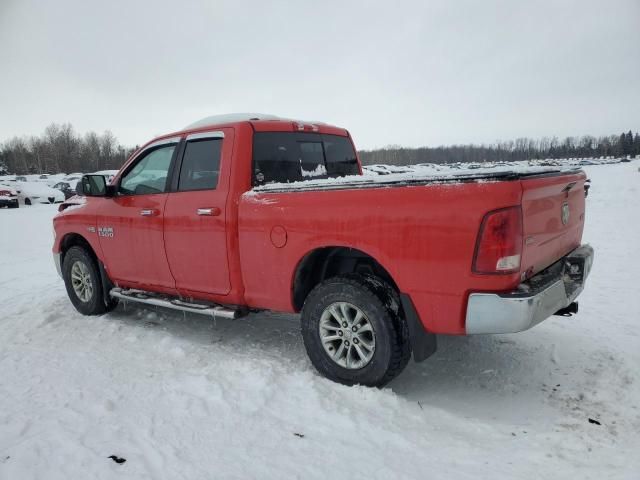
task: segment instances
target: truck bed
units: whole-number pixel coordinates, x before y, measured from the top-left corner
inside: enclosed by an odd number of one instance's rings
[[[405,186],[418,186],[436,183],[452,183],[490,181],[501,181],[518,180],[529,177],[571,174],[579,172],[580,168],[524,167],[486,170],[480,169],[476,170],[470,169],[438,171],[431,168],[418,168],[414,170],[400,173],[378,174],[367,173],[359,176],[351,176],[327,179],[323,178],[286,183],[273,183],[254,187],[253,192],[277,192],[331,190],[361,188],[383,188]]]
[[[579,245],[584,219],[584,181],[586,177],[582,171],[551,168],[527,168],[425,175],[411,174],[369,175],[266,185],[253,188],[240,197],[238,230],[246,299],[250,306],[285,311],[295,311],[296,307],[290,303],[292,282],[299,261],[318,248],[342,247],[358,251],[377,260],[397,282],[400,291],[411,295],[427,329],[436,333],[465,334],[466,298],[471,291],[511,291],[524,280],[550,265]],[[523,251],[520,271],[499,275],[483,275],[472,272],[475,245],[482,220],[489,211],[521,205],[523,221]],[[570,221],[564,225],[561,221],[562,204],[569,202],[571,210]]]

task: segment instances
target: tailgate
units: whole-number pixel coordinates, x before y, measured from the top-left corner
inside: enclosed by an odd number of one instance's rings
[[[566,173],[542,176],[534,176],[521,179],[522,191],[523,235],[523,249],[521,268],[528,278],[552,264],[580,245],[584,226],[585,198],[584,183],[587,177],[583,171],[573,173]]]

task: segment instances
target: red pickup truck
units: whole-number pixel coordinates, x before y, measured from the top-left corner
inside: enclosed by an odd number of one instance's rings
[[[67,201],[54,219],[54,258],[72,303],[84,315],[102,314],[123,300],[232,319],[253,311],[301,312],[302,336],[312,364],[326,377],[342,383],[381,386],[401,372],[412,355],[419,362],[436,351],[436,334],[485,334],[518,332],[531,327],[555,313],[566,315],[577,312],[576,298],[582,290],[593,260],[593,248],[581,244],[585,213],[585,173],[579,170],[503,171],[433,177],[364,175],[348,131],[321,123],[296,121],[258,115],[209,117],[176,133],[159,137],[137,150],[108,185],[102,175],[86,175],[77,186],[83,201]]]

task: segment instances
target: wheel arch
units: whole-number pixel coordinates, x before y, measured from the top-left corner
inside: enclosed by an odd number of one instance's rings
[[[60,242],[60,264],[63,265],[65,256],[67,251],[72,247],[76,246],[84,248],[87,252],[94,260],[98,264],[99,259],[93,247],[87,239],[81,235],[77,233],[66,233]]]
[[[296,311],[300,311],[307,296],[316,285],[329,278],[339,275],[350,273],[357,273],[374,275],[386,280],[397,292],[401,292],[389,269],[372,255],[360,249],[338,245],[327,246],[317,247],[307,252],[296,265],[292,280],[292,305]]]

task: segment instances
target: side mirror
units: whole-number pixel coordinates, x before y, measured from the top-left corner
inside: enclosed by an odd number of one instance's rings
[[[78,183],[76,189],[76,195],[98,197],[104,197],[111,196],[110,190],[103,175],[84,175]]]

